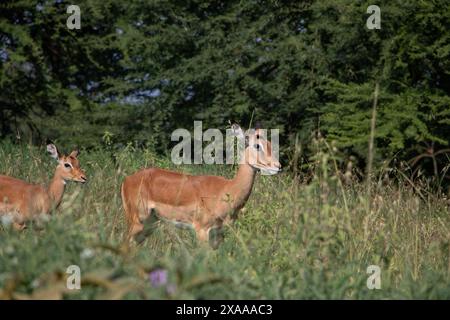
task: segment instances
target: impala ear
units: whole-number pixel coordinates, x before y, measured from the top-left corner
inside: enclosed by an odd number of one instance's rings
[[[265,137],[266,129],[263,129],[262,123],[259,121],[258,120],[255,124],[255,135],[257,135]]]
[[[60,155],[56,147],[53,143],[49,143],[48,145],[47,143],[47,151],[50,155],[50,156],[56,160],[59,160],[60,156]]]
[[[238,138],[239,143],[242,143],[246,148],[248,145],[248,137],[244,132],[241,127],[237,124],[233,124],[231,127],[232,133],[232,135]]]
[[[79,154],[80,153],[78,149],[76,149],[72,151],[69,156],[72,157],[77,158],[77,157]]]
[[[231,127],[233,135],[241,139],[244,139],[245,137],[244,133],[241,127],[237,124],[233,124]]]

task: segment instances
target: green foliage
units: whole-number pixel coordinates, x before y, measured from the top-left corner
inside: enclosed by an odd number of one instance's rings
[[[447,124],[450,120],[449,106],[450,102],[450,97],[422,93],[417,90],[408,89],[403,93],[394,95],[386,91],[381,91],[377,113],[376,140],[380,149],[379,158],[385,158],[391,156],[395,153],[401,151],[401,156],[406,156],[415,151],[420,143],[429,142],[435,142],[442,146],[448,145],[447,137],[450,132]],[[367,142],[369,138],[369,129],[372,112],[372,103],[374,87],[369,84],[345,84],[335,81],[330,81],[326,89],[325,94],[333,95],[333,101],[326,104],[322,118],[322,129],[328,134],[328,138],[335,139],[340,147],[347,148],[357,153],[361,157],[365,157],[367,150]]]
[[[407,159],[420,150],[419,145],[425,143],[436,143],[436,150],[448,144],[449,128],[447,124],[449,119],[450,102],[449,98],[448,45],[450,38],[445,26],[450,20],[449,12],[442,1],[428,2],[384,2],[378,3],[381,9],[381,30],[375,31],[360,27],[364,21],[353,17],[361,17],[361,8],[367,8],[370,2],[359,3],[342,1],[321,3],[318,10],[323,13],[316,27],[321,37],[322,49],[326,51],[331,58],[331,65],[334,70],[323,83],[324,106],[317,108],[321,114],[321,130],[337,141],[339,146],[343,147],[363,158],[367,153],[367,149],[374,87],[376,82],[380,82],[381,88],[377,112],[376,140],[379,160],[395,155]],[[335,25],[324,22],[334,17],[336,21]]]
[[[154,165],[174,169],[168,160],[129,146],[118,153],[102,150],[80,154],[80,161],[90,181],[85,185],[68,184],[62,205],[42,227],[31,224],[22,232],[13,231],[6,225],[0,225],[0,298],[129,299],[326,299],[450,299],[448,203],[442,196],[429,195],[423,200],[418,195],[427,191],[416,185],[414,190],[404,184],[399,188],[394,183],[374,184],[372,198],[365,197],[365,186],[350,179],[344,187],[334,169],[335,154],[317,141],[315,161],[310,168],[312,176],[309,184],[302,183],[300,178],[284,174],[276,176],[258,176],[249,200],[236,223],[226,229],[225,242],[216,251],[198,244],[190,231],[175,229],[171,224],[160,223],[152,234],[142,244],[129,247],[123,244],[126,228],[120,201],[120,185],[124,176],[144,166]],[[2,143],[0,150],[0,172],[37,182],[48,181],[54,166],[53,160],[46,156],[43,148],[23,147]],[[66,289],[67,266],[81,266],[82,290]],[[380,265],[382,290],[369,290],[366,286],[368,265]],[[192,165],[183,169],[196,174],[207,172],[229,176],[233,174],[229,167]],[[156,269],[167,270],[168,282],[160,287],[152,286],[148,275]]]
[[[68,142],[92,148],[100,144],[106,131],[114,135],[113,144],[147,145],[160,152],[166,152],[170,144],[170,132],[176,128],[192,128],[194,120],[204,120],[204,127],[223,128],[229,120],[238,121],[244,126],[250,124],[253,115],[267,127],[279,127],[283,135],[281,141],[284,154],[292,154],[297,136],[307,157],[311,151],[309,145],[312,131],[318,130],[331,137],[349,153],[364,160],[370,128],[369,121],[373,88],[378,81],[381,88],[376,135],[377,161],[395,155],[406,160],[418,154],[423,143],[434,143],[436,151],[449,144],[450,32],[450,13],[446,0],[426,1],[381,1],[381,30],[368,30],[366,25],[368,1],[329,0],[289,1],[262,0],[242,1],[199,0],[179,1],[160,0],[148,1],[82,0],[77,2],[81,10],[81,30],[68,30],[66,25],[68,1],[22,1],[2,1],[0,8],[0,136],[22,135],[27,141],[31,134],[35,142],[63,137]]]

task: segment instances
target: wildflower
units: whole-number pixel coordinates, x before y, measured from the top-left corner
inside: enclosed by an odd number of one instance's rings
[[[5,215],[1,216],[0,220],[2,225],[6,228],[7,228],[11,225],[13,221],[13,217],[10,215]]]
[[[15,251],[15,250],[13,246],[7,246],[5,249],[5,253],[9,255],[13,255]]]
[[[81,260],[82,259],[88,259],[94,256],[94,251],[92,249],[86,248],[80,253]]]
[[[155,269],[154,271],[150,272],[149,277],[150,282],[153,287],[160,287],[166,284],[167,284],[167,280],[168,276],[167,270],[161,269]]]
[[[35,289],[39,287],[41,285],[41,281],[38,279],[34,279],[31,283],[31,287]]]

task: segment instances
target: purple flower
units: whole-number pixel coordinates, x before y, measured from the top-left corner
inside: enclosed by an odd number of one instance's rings
[[[149,277],[150,282],[153,287],[159,287],[163,286],[167,284],[168,273],[167,270],[161,269],[155,269],[154,271],[150,272]]]

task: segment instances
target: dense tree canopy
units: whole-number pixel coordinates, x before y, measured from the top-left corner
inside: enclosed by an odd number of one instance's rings
[[[381,8],[381,29],[369,30],[366,26],[367,8],[373,1],[335,0],[279,1],[161,0],[150,1],[80,0],[75,2],[81,8],[81,30],[69,30],[66,25],[68,1],[59,0],[21,1],[2,1],[0,8],[0,132],[2,137],[19,135],[37,142],[48,137],[91,147],[103,142],[146,144],[165,152],[170,142],[170,133],[176,128],[192,128],[194,120],[204,120],[204,126],[222,128],[232,119],[247,125],[253,117],[264,122],[264,126],[282,129],[281,143],[287,153],[297,137],[307,149],[313,132],[318,130],[349,154],[354,154],[362,160],[366,158],[375,83],[380,85],[375,138],[378,159],[398,155],[407,159],[419,154],[425,145],[441,150],[450,143],[450,7],[447,0],[419,1],[380,1],[376,4]]]

